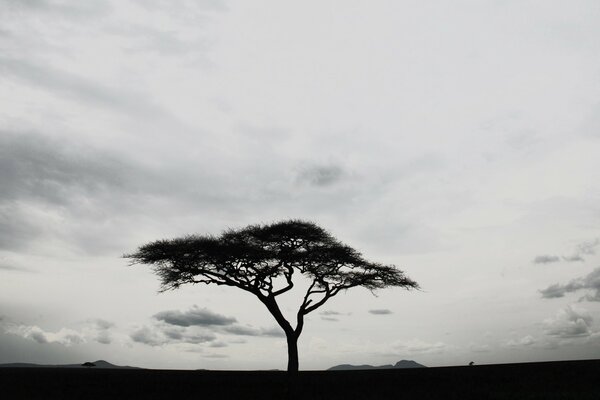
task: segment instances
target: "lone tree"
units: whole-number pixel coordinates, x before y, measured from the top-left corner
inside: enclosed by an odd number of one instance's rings
[[[227,230],[218,237],[194,235],[168,240],[159,240],[143,245],[134,253],[123,256],[132,260],[131,264],[149,264],[154,266],[154,271],[161,279],[161,292],[178,288],[184,284],[196,284],[200,283],[232,286],[254,294],[266,307],[286,334],[288,349],[288,372],[294,373],[298,371],[298,340],[304,325],[304,317],[344,290],[359,286],[364,287],[372,291],[390,286],[398,286],[407,289],[418,289],[418,284],[392,265],[383,265],[365,260],[358,251],[340,242],[325,230],[313,223],[300,220],[289,220],[266,225],[253,225],[237,230]],[[294,288],[294,273],[304,275],[310,282],[297,312],[295,328],[283,315],[276,298]]]

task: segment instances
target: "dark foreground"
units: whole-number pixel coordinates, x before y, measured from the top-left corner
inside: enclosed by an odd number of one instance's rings
[[[390,370],[340,371],[308,371],[300,373],[296,398],[305,399],[450,399],[600,399],[600,360],[556,362]],[[86,399],[262,399],[285,399],[287,387],[286,373],[277,371],[198,371],[45,368],[0,368],[0,381],[2,397],[6,399]]]

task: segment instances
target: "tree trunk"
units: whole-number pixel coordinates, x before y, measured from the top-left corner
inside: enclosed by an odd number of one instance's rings
[[[299,370],[298,345],[298,338],[294,332],[288,333],[286,332],[287,341],[288,349],[288,365],[287,369],[289,374],[297,374]]]

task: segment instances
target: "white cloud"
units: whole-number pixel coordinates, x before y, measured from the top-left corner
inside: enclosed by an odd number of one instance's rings
[[[512,339],[510,340],[505,344],[509,347],[515,347],[530,346],[536,343],[536,339],[531,336],[530,334],[519,339]]]
[[[29,339],[41,344],[52,343],[58,343],[67,346],[75,345],[87,342],[81,333],[71,329],[63,328],[56,332],[45,331],[38,326],[18,325],[10,324],[5,327],[5,332],[23,337],[24,338]]]
[[[586,337],[592,335],[592,325],[593,319],[587,310],[578,308],[574,306],[570,305],[559,310],[555,317],[544,320],[545,327],[544,331],[546,335],[553,336],[560,338],[569,338]]]

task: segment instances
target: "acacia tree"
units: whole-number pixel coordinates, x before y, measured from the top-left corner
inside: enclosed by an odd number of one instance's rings
[[[384,265],[365,260],[359,252],[337,240],[325,230],[313,223],[300,220],[289,220],[265,225],[253,225],[237,230],[227,230],[217,237],[209,235],[191,235],[180,238],[156,241],[143,245],[134,253],[123,256],[132,260],[131,264],[149,264],[154,266],[154,272],[161,278],[161,291],[176,289],[187,283],[196,284],[200,283],[232,286],[253,294],[266,306],[286,335],[288,348],[288,372],[298,372],[298,339],[303,329],[305,316],[318,308],[342,291],[360,286],[372,291],[390,286],[396,286],[408,289],[418,288],[418,284],[392,265]],[[301,274],[310,280],[296,315],[295,327],[283,316],[276,298],[294,288],[294,274]]]

